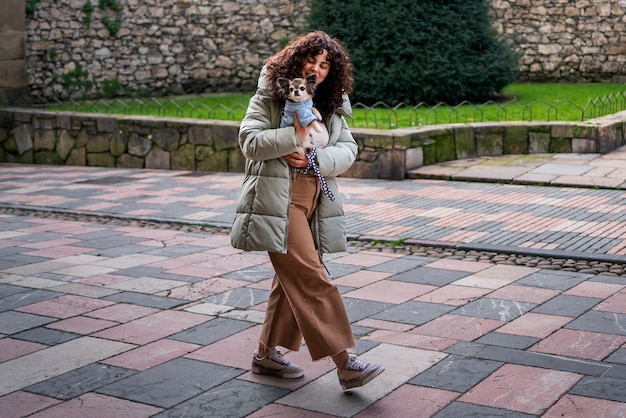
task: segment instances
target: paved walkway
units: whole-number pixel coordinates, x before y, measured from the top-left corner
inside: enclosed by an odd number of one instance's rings
[[[184,225],[230,226],[242,174],[15,165],[0,164],[0,416],[5,417],[335,417],[626,417],[626,277],[590,274],[356,249],[325,257],[332,279],[343,294],[361,357],[383,363],[388,370],[366,387],[343,394],[330,361],[311,362],[305,347],[286,356],[306,368],[305,378],[287,381],[250,374],[250,356],[255,347],[273,272],[266,254],[234,251],[222,230],[199,232]],[[617,189],[557,187],[435,180],[386,181],[339,179],[351,237],[364,239],[438,241],[464,248],[528,252],[624,262],[626,258],[626,191]],[[606,156],[597,156],[581,165],[621,163],[605,172],[624,179],[624,149]],[[178,223],[178,227],[140,223],[132,219]],[[553,156],[539,172],[565,158]],[[75,216],[45,216],[45,212],[69,213]],[[104,215],[109,222],[79,215]]]

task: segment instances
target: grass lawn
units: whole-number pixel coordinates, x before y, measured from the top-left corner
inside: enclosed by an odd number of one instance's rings
[[[626,86],[618,83],[561,84],[557,83],[515,83],[506,87],[498,99],[482,104],[462,103],[454,106],[442,103],[432,105],[420,104],[413,106],[400,105],[392,107],[382,103],[366,106],[360,103],[353,103],[354,120],[348,122],[351,127],[390,129],[448,123],[463,123],[497,121],[581,121],[619,112],[626,109]],[[47,107],[47,109],[120,114],[184,117],[239,121],[244,115],[251,93],[213,94],[194,96],[104,100],[66,103]]]

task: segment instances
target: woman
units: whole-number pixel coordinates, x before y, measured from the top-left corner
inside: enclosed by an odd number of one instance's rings
[[[266,61],[260,76],[256,94],[252,97],[240,128],[239,144],[246,161],[246,173],[231,234],[232,246],[247,251],[268,251],[275,273],[257,349],[253,356],[251,372],[287,378],[298,378],[305,374],[300,367],[286,360],[275,347],[279,346],[298,352],[303,337],[313,360],[331,357],[336,365],[340,384],[344,390],[364,385],[385,370],[382,366],[366,363],[347,353],[355,345],[348,317],[339,292],[329,280],[321,259],[323,253],[346,251],[346,240],[343,211],[334,177],[346,171],[355,160],[358,147],[341,115],[351,117],[348,96],[352,88],[351,65],[340,43],[323,32],[312,32],[297,39]],[[279,128],[285,100],[278,96],[277,79],[303,77],[316,74],[315,106],[323,117],[321,134],[301,125],[296,116],[294,126]],[[309,136],[324,135],[321,142],[329,144],[307,156],[298,152],[298,146]],[[332,195],[321,193],[320,182],[324,180]]]

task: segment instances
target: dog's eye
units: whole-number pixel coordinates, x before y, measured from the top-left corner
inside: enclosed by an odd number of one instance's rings
[[[302,91],[305,91],[306,87],[304,86],[300,86],[300,88],[298,88]]]
[[[290,86],[289,89],[290,92],[292,92],[296,89],[292,86]]]

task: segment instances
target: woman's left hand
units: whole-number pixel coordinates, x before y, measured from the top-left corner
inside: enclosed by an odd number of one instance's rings
[[[284,157],[284,158],[289,165],[296,168],[304,168],[308,166],[309,162],[308,158],[304,155],[298,152],[294,152],[285,156]]]

